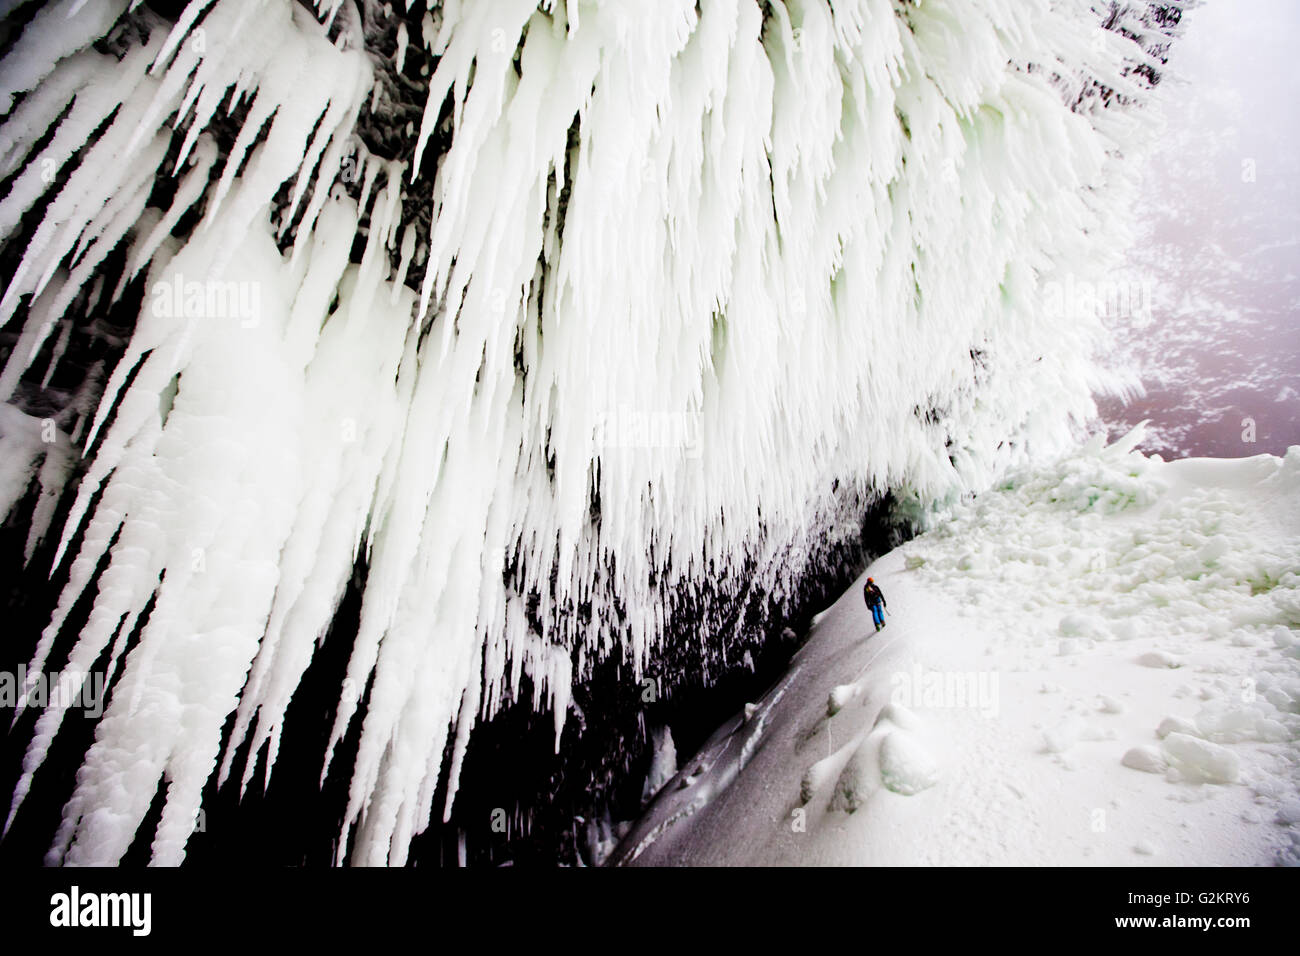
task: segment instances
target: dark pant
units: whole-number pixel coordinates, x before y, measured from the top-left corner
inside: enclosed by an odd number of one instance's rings
[[[871,606],[873,622],[877,628],[884,626],[883,607],[879,604],[875,604]]]

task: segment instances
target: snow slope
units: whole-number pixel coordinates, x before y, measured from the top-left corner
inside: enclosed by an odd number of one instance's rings
[[[783,680],[750,713],[725,725],[662,791],[610,860],[615,863],[666,864],[980,865],[1097,864],[1249,865],[1300,861],[1300,446],[1279,457],[1164,462],[1130,450],[1142,436],[1136,432],[1107,450],[1096,441],[1071,458],[1014,479],[941,517],[940,527],[881,558],[869,570],[891,601],[887,628],[874,635],[857,583],[823,614]]]

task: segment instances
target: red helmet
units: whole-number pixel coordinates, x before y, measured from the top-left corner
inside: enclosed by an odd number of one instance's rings
[[[869,576],[866,581],[867,584],[873,583],[873,579]]]

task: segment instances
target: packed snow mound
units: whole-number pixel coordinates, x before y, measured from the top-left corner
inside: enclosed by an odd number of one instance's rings
[[[1107,449],[1098,441],[1052,464],[1016,473],[996,489],[950,506],[936,517],[936,528],[880,559],[867,569],[888,596],[893,615],[888,631],[874,633],[856,585],[818,623],[769,717],[769,738],[750,765],[639,852],[640,863],[1226,865],[1300,863],[1300,775],[1300,446],[1281,457],[1165,462],[1130,451],[1136,436]],[[653,809],[631,832],[644,834],[656,824]]]
[[[906,795],[912,795],[934,785],[939,778],[940,770],[938,762],[923,743],[912,734],[903,730],[897,729],[888,733],[880,742],[879,756],[881,777],[884,784],[889,790]]]
[[[835,782],[827,805],[829,809],[853,813],[862,807],[882,788],[904,795],[911,795],[932,786],[939,778],[939,764],[922,738],[924,722],[905,708],[890,703],[883,709],[872,728],[860,741],[813,765],[803,777],[800,787],[800,803],[810,804],[832,778]]]
[[[43,671],[74,604],[91,594],[94,606],[67,664],[87,668],[104,656],[116,682],[49,860],[108,865],[120,859],[165,779],[167,805],[151,848],[155,863],[180,863],[210,777],[248,784],[259,763],[272,773],[287,708],[358,564],[368,573],[358,627],[321,771],[356,721],[362,723],[337,859],[398,865],[437,811],[448,816],[472,727],[528,683],[562,739],[574,682],[612,654],[637,678],[671,626],[665,608],[703,607],[692,628],[709,639],[728,625],[727,602],[749,587],[786,602],[815,544],[852,541],[864,506],[890,488],[915,502],[985,485],[1033,449],[1066,448],[1073,424],[1091,415],[1103,324],[1094,308],[1053,295],[1071,281],[1105,277],[1120,252],[1166,23],[1139,2],[1103,15],[1088,3],[695,0],[404,4],[422,29],[401,31],[390,63],[369,54],[365,24],[394,17],[393,4],[287,0],[191,2],[175,22],[127,0],[60,0],[38,9],[6,54],[0,76],[0,168],[14,179],[0,206],[0,230],[21,258],[0,300],[0,322],[22,325],[0,379],[0,401],[15,400],[54,331],[112,306],[139,316],[95,408],[68,412],[88,463],[57,550],[71,577],[29,666]],[[41,715],[9,822],[60,730],[62,711]],[[390,95],[396,86],[428,91],[421,121],[397,124]],[[357,135],[360,124],[393,130],[393,158],[372,153]],[[35,478],[35,457],[4,476],[6,497]],[[1088,506],[1114,510],[1134,501],[1121,482]],[[43,493],[57,484],[57,462],[39,476]],[[1084,477],[1068,499],[1088,501]]]
[[[852,751],[837,777],[828,806],[830,810],[837,810],[852,814],[865,805],[882,786],[882,772],[880,762],[881,735],[873,732],[857,747]]]

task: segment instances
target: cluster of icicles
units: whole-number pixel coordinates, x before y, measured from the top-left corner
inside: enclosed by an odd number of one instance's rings
[[[381,162],[357,138],[357,117],[383,111],[353,0],[194,0],[173,25],[123,0],[61,0],[39,10],[0,65],[1,236],[16,235],[25,214],[54,191],[0,302],[0,323],[26,319],[0,380],[0,400],[62,351],[49,340],[76,302],[86,315],[147,277],[135,332],[85,427],[40,445],[38,423],[6,405],[4,511],[40,486],[28,554],[48,530],[73,454],[88,456],[57,552],[70,577],[29,668],[86,673],[106,661],[111,695],[49,854],[50,863],[114,864],[124,855],[163,781],[167,800],[151,846],[155,864],[181,862],[208,779],[273,772],[285,708],[327,630],[359,556],[368,568],[360,621],[321,776],[368,692],[338,861],[402,864],[411,838],[430,823],[440,773],[450,777],[447,813],[471,728],[528,677],[561,736],[572,682],[603,655],[619,654],[634,681],[665,632],[664,596],[752,564],[759,576],[798,575],[799,545],[829,528],[837,484],[868,496],[887,487],[922,500],[983,485],[1029,451],[1058,448],[1091,410],[1098,317],[1040,307],[1045,282],[1100,274],[1118,251],[1142,111],[1067,106],[1095,78],[1140,104],[1142,85],[1122,68],[1142,50],[1099,24],[1086,2],[940,0],[500,0],[432,5],[418,37],[401,27],[397,58],[421,42],[434,59],[426,115],[406,157]],[[66,714],[55,705],[40,713],[9,818],[10,825]],[[92,45],[129,14],[154,26],[119,59]],[[74,602],[93,587],[93,610],[64,661],[50,656]],[[431,180],[417,174],[448,101],[455,130]],[[402,222],[402,201],[416,197],[433,211],[427,237]],[[214,123],[239,108],[245,118],[233,143],[220,143]],[[177,182],[167,208],[149,205],[156,180]],[[124,248],[126,271],[105,282],[105,259]]]

